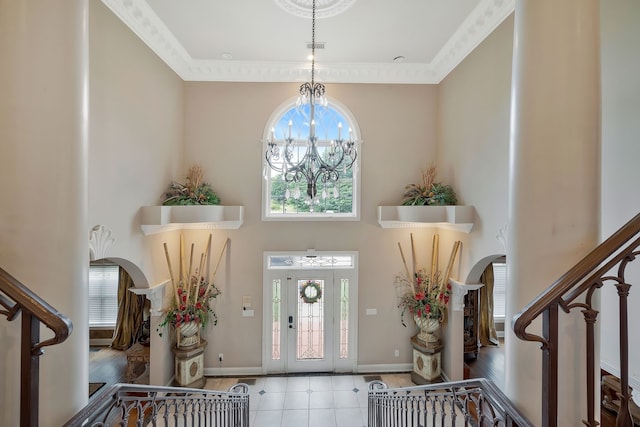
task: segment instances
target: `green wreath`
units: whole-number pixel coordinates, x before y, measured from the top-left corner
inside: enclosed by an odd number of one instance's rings
[[[300,292],[300,296],[305,303],[312,304],[317,302],[322,296],[322,290],[320,284],[316,282],[309,280],[302,286]]]

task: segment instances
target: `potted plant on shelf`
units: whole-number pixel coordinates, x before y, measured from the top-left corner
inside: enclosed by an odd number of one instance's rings
[[[402,247],[399,242],[398,244],[405,270],[404,274],[396,275],[395,282],[398,298],[398,306],[401,310],[401,324],[406,327],[404,317],[407,311],[411,315],[419,329],[417,339],[428,345],[433,345],[439,342],[437,332],[441,324],[446,318],[446,311],[451,293],[451,286],[448,282],[451,274],[452,267],[460,247],[461,242],[455,242],[445,273],[441,273],[438,266],[439,235],[433,235],[431,271],[428,271],[424,268],[417,268],[413,238],[411,234],[412,270],[408,268]]]
[[[433,164],[427,169],[422,171],[422,183],[418,184],[410,184],[405,187],[405,192],[403,196],[402,205],[409,206],[432,206],[455,205],[457,202],[457,197],[452,187],[436,181],[437,173],[437,167]]]
[[[214,285],[214,280],[220,261],[228,243],[228,238],[225,242],[213,274],[209,274],[210,264],[211,234],[206,249],[200,258],[199,267],[193,270],[193,257],[194,247],[192,243],[188,265],[184,261],[184,246],[182,236],[180,238],[180,255],[179,272],[176,279],[169,256],[167,244],[163,243],[173,289],[173,293],[170,306],[165,311],[159,327],[170,326],[176,331],[176,347],[183,349],[197,347],[200,343],[200,331],[209,324],[216,325],[218,320],[213,304],[221,291]]]
[[[164,200],[162,204],[166,206],[203,205],[220,205],[220,199],[211,186],[211,185],[203,181],[204,173],[201,167],[197,165],[194,165],[189,168],[186,178],[186,183],[171,182],[167,191],[164,196]]]

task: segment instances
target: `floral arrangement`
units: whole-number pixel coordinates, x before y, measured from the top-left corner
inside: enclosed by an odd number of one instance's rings
[[[402,325],[406,327],[404,316],[407,310],[412,317],[416,316],[421,318],[432,317],[438,317],[442,323],[445,318],[447,305],[451,294],[451,286],[448,282],[450,277],[454,262],[461,245],[460,241],[455,242],[447,267],[443,275],[440,271],[438,265],[439,237],[437,234],[433,236],[431,270],[427,272],[426,268],[417,268],[413,237],[412,233],[411,236],[412,270],[409,270],[401,245],[398,243],[405,270],[404,274],[397,275],[395,281],[398,298],[398,307],[402,309],[401,314]]]
[[[437,172],[437,166],[431,165],[428,169],[422,171],[422,184],[410,184],[405,187],[405,191],[401,205],[455,205],[458,201],[455,193],[451,186],[436,182]]]
[[[405,276],[396,276],[396,283],[398,287],[407,287],[401,293],[398,306],[402,308],[401,317],[402,324],[406,327],[404,320],[404,315],[408,311],[411,316],[424,317],[436,317],[443,319],[448,302],[450,298],[451,290],[451,285],[442,283],[440,274],[436,274],[433,281],[425,269],[419,269],[414,276],[415,281],[409,281]]]
[[[197,270],[186,286],[181,283],[177,289],[176,296],[170,308],[165,311],[164,318],[159,326],[163,327],[168,324],[174,327],[180,327],[184,324],[193,321],[200,324],[203,329],[210,322],[217,325],[217,316],[211,305],[214,299],[220,294],[220,290],[211,282],[209,284],[203,276],[199,276]]]
[[[199,165],[194,165],[189,168],[187,175],[185,184],[176,182],[172,182],[164,196],[163,205],[216,205],[220,204],[220,199],[209,184],[203,181],[204,174],[202,169]]]
[[[218,319],[212,304],[221,292],[215,285],[213,280],[223,254],[228,244],[228,238],[225,243],[213,273],[209,275],[210,265],[211,234],[209,238],[206,251],[201,254],[199,267],[193,271],[193,257],[194,247],[192,243],[188,265],[185,263],[183,238],[181,234],[180,241],[180,257],[179,272],[176,279],[169,256],[168,245],[164,243],[165,254],[173,288],[173,297],[169,308],[165,310],[163,319],[159,325],[161,327],[168,325],[178,328],[190,322],[196,322],[202,329],[209,323],[217,324]]]

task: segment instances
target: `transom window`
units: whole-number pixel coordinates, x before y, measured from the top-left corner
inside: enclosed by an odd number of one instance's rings
[[[307,151],[310,130],[309,105],[296,106],[295,98],[280,106],[272,115],[265,128],[263,150],[263,219],[268,220],[288,219],[317,220],[355,220],[359,218],[359,155],[350,169],[346,164],[339,169],[340,177],[336,182],[316,181],[315,196],[312,200],[308,195],[310,191],[307,181],[287,182],[282,174],[274,170],[267,164],[265,154],[269,138],[280,140],[291,137],[295,140],[292,145],[294,162],[300,161]],[[315,105],[315,134],[317,138],[318,153],[323,158],[328,156],[336,139],[350,137],[356,141],[360,139],[358,126],[348,109],[333,99],[326,105]],[[282,158],[278,166],[282,170]]]

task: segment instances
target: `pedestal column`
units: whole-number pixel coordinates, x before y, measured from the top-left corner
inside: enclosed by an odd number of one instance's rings
[[[600,131],[599,2],[595,0],[518,0],[516,4],[512,88],[510,159],[509,218],[507,246],[508,277],[507,286],[507,320],[511,318],[585,255],[597,244],[599,225],[599,143]],[[577,316],[561,314],[560,337],[562,344],[560,356],[559,425],[576,425],[584,416],[584,384],[585,368],[582,320],[579,312]],[[539,344],[520,341],[513,334],[511,328],[506,327],[506,390],[508,395],[535,425],[541,425],[541,353]]]

